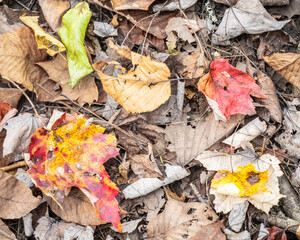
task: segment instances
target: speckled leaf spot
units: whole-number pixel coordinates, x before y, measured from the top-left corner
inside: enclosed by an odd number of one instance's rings
[[[115,136],[108,134],[102,134],[106,130],[99,126],[93,124],[89,125],[86,119],[76,114],[70,115],[66,113],[54,123],[51,130],[40,128],[31,137],[31,143],[29,147],[30,159],[32,163],[28,172],[35,183],[46,195],[50,196],[59,204],[61,204],[70,187],[78,187],[87,195],[98,213],[100,219],[110,222],[121,232],[121,227],[118,203],[115,197],[119,191],[116,185],[110,179],[103,165],[109,159],[118,155],[117,142]]]

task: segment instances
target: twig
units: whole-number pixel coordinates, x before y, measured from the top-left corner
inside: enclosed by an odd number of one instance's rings
[[[13,240],[17,240],[17,239],[11,236],[4,231],[0,229],[0,234],[4,235],[5,237]]]
[[[29,11],[32,10],[25,5],[19,1],[18,0],[14,0],[14,1],[27,10]]]
[[[18,168],[26,166],[26,162],[23,160],[24,161],[20,161],[15,163],[14,164],[3,167],[0,168],[0,170],[6,172],[12,170],[16,168]]]
[[[33,103],[26,93],[14,82],[8,78],[3,76],[2,77],[7,80],[20,90],[22,93],[27,99],[31,105],[33,109],[41,124],[45,129],[46,127],[37,111]]]

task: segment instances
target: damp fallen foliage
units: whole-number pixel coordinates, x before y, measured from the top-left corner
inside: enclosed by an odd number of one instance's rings
[[[120,232],[121,230],[118,203],[115,197],[119,191],[116,185],[110,179],[103,165],[109,159],[118,155],[116,138],[112,135],[103,133],[105,129],[96,125],[88,125],[87,120],[76,114],[69,115],[65,114],[54,123],[51,130],[40,128],[31,136],[31,143],[29,147],[30,159],[30,164],[29,174],[33,180],[36,186],[40,188],[45,194],[51,197],[60,205],[63,203],[64,196],[68,195],[70,188],[74,186],[80,188],[83,192],[89,198],[98,214],[100,219],[112,223]]]
[[[105,66],[111,63],[101,61],[93,64],[94,69],[96,70],[101,80],[104,90],[114,98],[118,103],[124,107],[127,112],[134,113],[139,113],[153,111],[168,100],[171,95],[171,85],[167,78],[171,75],[168,66],[164,63],[151,59],[150,56],[143,56],[137,53],[133,52],[127,47],[120,48],[109,41],[109,47],[113,49],[121,56],[130,60],[135,69],[131,69],[126,73],[126,69],[122,68],[122,73],[116,77],[108,75],[103,72]],[[113,61],[113,64],[120,64]]]

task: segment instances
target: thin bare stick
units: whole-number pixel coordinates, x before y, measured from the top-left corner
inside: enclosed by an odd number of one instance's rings
[[[31,105],[33,109],[41,124],[45,129],[46,127],[37,111],[33,103],[26,93],[14,82],[8,78],[3,76],[2,77],[11,83],[21,91],[22,93],[27,99]]]
[[[14,240],[18,240],[17,239],[11,236],[7,233],[4,231],[0,229],[0,234],[1,234],[7,238]]]
[[[10,165],[0,168],[0,170],[4,171],[5,172],[12,170],[16,168],[20,168],[21,167],[26,166],[26,165],[25,161],[20,161],[15,163],[11,165]]]

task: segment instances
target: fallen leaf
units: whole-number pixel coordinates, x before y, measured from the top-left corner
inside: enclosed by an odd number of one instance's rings
[[[300,67],[299,69],[300,63],[300,54],[292,53],[276,53],[271,56],[267,56],[263,57],[264,61],[268,63],[271,67],[287,80],[294,85],[300,89]]]
[[[278,14],[286,16],[290,19],[294,16],[296,15],[300,15],[300,10],[298,6],[299,6],[300,2],[300,0],[291,0],[289,5],[284,6],[272,7],[268,9],[269,13],[272,14]]]
[[[55,38],[44,31],[38,24],[38,16],[22,16],[21,15],[20,20],[28,26],[33,30],[35,34],[35,38],[39,49],[46,49],[48,54],[51,56],[53,56],[58,53],[66,50],[65,46],[59,41]]]
[[[26,184],[18,180],[13,176],[0,170],[0,203],[1,201],[0,208],[0,217],[6,219],[16,219],[20,218],[24,216],[39,205],[41,201],[41,198],[37,198],[32,195],[32,191],[26,185]]]
[[[8,14],[4,11],[9,8],[5,5],[0,7],[0,24],[1,22],[0,29],[0,34],[5,34],[3,33],[9,32],[15,29],[20,27],[24,27],[25,26],[21,23],[17,22],[13,22],[8,19],[7,15]]]
[[[114,27],[107,23],[103,22],[94,21],[94,30],[93,32],[97,35],[101,37],[118,36],[117,30]]]
[[[267,125],[265,121],[260,121],[259,118],[256,118],[250,122],[234,133],[229,137],[224,140],[223,143],[224,143],[231,146],[235,148],[239,148],[243,142],[249,142],[256,138],[258,136],[264,133],[267,129]]]
[[[69,70],[71,80],[70,85],[74,88],[79,81],[79,80],[94,71],[89,62],[84,44],[85,32],[92,14],[92,12],[90,11],[88,3],[84,2],[80,2],[72,9],[71,9],[63,16],[62,21],[64,25],[59,31],[60,36],[62,41],[67,49],[68,68]]]
[[[9,104],[5,102],[0,102],[0,123],[4,117],[11,109],[11,108],[10,104]]]
[[[38,220],[38,225],[35,230],[34,233],[35,238],[39,240],[46,239],[44,240],[57,239],[58,226],[58,222],[54,219],[50,217],[44,216]]]
[[[0,228],[2,236],[1,237],[2,240],[15,239],[16,239],[16,236],[15,235],[4,222],[0,219]],[[12,238],[5,237],[3,233],[4,233],[11,237]]]
[[[228,222],[230,227],[233,231],[238,232],[241,230],[242,226],[244,223],[245,219],[249,204],[249,202],[245,201],[244,203],[238,204],[233,206],[233,208],[228,217]]]
[[[250,240],[251,238],[251,237],[250,233],[246,230],[243,231],[238,233],[234,232],[227,228],[222,231],[225,233],[226,237],[227,240],[242,240],[240,239],[246,240]]]
[[[42,125],[38,118],[31,114],[25,113],[26,114],[21,114],[16,117],[12,118],[8,120],[6,126],[3,128],[7,130],[7,134],[3,144],[3,156],[13,153],[17,161],[23,158],[22,154],[27,152],[30,142],[30,138],[31,134],[35,132],[39,128],[42,126]]]
[[[67,228],[63,229],[63,238],[65,240],[71,240],[75,239],[82,240],[94,240],[94,231],[92,227],[90,226],[85,227],[78,225],[72,225]],[[61,231],[62,233],[62,230],[60,230]]]
[[[186,239],[189,240],[208,240],[215,239],[222,240],[226,240],[226,237],[222,231],[221,228],[224,228],[224,224],[222,221],[218,221],[218,222],[208,224],[208,225],[202,227],[200,231],[198,231],[194,237]]]
[[[250,95],[260,98],[266,98],[266,96],[262,93],[260,88],[250,76],[229,64],[227,59],[217,59],[212,62],[210,66],[210,73],[201,78],[198,83],[198,89],[204,93],[210,105],[214,111],[216,119],[225,121],[229,119],[231,115],[239,113],[246,115],[250,115],[255,113],[255,108],[252,102]]]
[[[280,144],[281,148],[286,150],[288,154],[297,158],[300,158],[300,144],[299,140],[300,134],[299,136],[300,130],[300,111],[297,111],[297,108],[300,104],[296,99],[292,102],[287,101],[287,108],[284,109],[284,116],[283,121],[284,131],[278,136],[274,139]]]
[[[0,102],[5,102],[9,104],[12,108],[16,108],[18,104],[20,97],[22,96],[22,92],[18,89],[12,88],[0,88]]]
[[[112,0],[113,9],[118,10],[134,9],[141,10],[148,10],[148,7],[156,0]]]
[[[92,104],[93,102],[98,100],[98,89],[95,83],[94,77],[90,75],[85,77],[73,88],[67,84],[71,81],[70,76],[68,69],[68,64],[64,54],[59,54],[53,59],[48,61],[36,63],[40,66],[46,71],[50,79],[54,81],[60,85],[62,89],[61,95],[62,94],[68,97],[72,100],[77,101],[80,105],[84,105],[85,103]],[[51,101],[55,101],[62,100],[67,100],[62,96],[58,96]]]
[[[153,178],[162,177],[162,173],[161,175],[160,172],[155,162],[153,162],[150,160],[148,155],[134,155],[133,157],[132,155],[129,161],[130,161],[132,171],[136,174],[142,178]]]
[[[277,6],[284,5],[288,5],[290,1],[288,0],[260,0],[260,1],[264,6],[268,6],[279,5]],[[233,5],[237,3],[239,1],[237,0],[213,0],[216,2],[228,5]]]
[[[59,206],[56,201],[52,198],[44,194],[45,199],[49,205],[52,211],[58,216],[64,220],[68,222],[74,222],[85,226],[90,225],[98,225],[107,223],[108,221],[100,220],[92,204],[87,197],[80,189],[76,188],[72,188],[70,192],[64,199],[63,203]]]
[[[157,178],[144,178],[140,179],[126,187],[123,191],[123,193],[126,199],[130,199],[135,198],[146,195],[149,193],[154,191],[158,189],[163,186],[167,185],[175,181],[182,179],[190,174],[189,173],[186,169],[185,169],[179,166],[172,166],[168,164],[166,164],[166,173],[167,177],[162,181]]]
[[[13,154],[10,154],[4,157],[3,156],[3,143],[6,136],[6,132],[4,131],[0,131],[0,167],[4,167],[15,161],[14,158]]]
[[[180,240],[184,238],[189,238],[195,236],[197,232],[205,226],[214,222],[217,221],[218,217],[215,213],[207,204],[198,202],[185,203],[170,199],[167,203],[163,212],[152,219],[148,225],[148,230],[147,234],[149,239],[166,240]]]
[[[213,112],[211,112],[207,116],[200,120],[190,125],[188,125],[186,120],[180,123],[176,123],[171,124],[166,127],[166,138],[172,143],[177,156],[177,160],[179,165],[183,166],[187,164],[202,152],[210,147],[222,138],[226,136],[231,133],[239,122],[243,120],[243,115],[237,115],[233,116],[230,120],[225,123],[224,122],[215,120]]]
[[[83,192],[90,200],[94,206],[100,219],[110,222],[120,231],[121,231],[118,203],[115,197],[119,192],[117,187],[110,179],[103,165],[109,158],[115,157],[118,153],[116,138],[112,135],[104,134],[105,129],[99,126],[86,124],[87,120],[82,117],[75,114],[69,115],[64,114],[61,118],[56,121],[51,130],[47,130],[43,128],[38,129],[36,133],[32,135],[29,149],[31,163],[28,171],[36,186],[40,188],[45,194],[56,200],[58,204],[62,204],[64,197],[69,191],[70,187],[74,186],[80,188]]]
[[[50,80],[50,82],[45,79],[47,75],[43,69],[34,63],[40,62],[46,60],[47,56],[46,51],[38,49],[34,36],[32,32],[28,27],[22,27],[7,33],[0,35],[0,60],[2,63],[0,66],[0,74],[5,77],[7,77],[15,82],[23,85],[27,89],[31,91],[36,92],[40,101],[48,101],[52,99],[56,94],[52,87],[56,86]]]
[[[188,8],[193,6],[198,1],[196,0],[171,0],[166,3],[159,4],[159,3],[154,5],[153,7],[153,11],[155,12],[162,11],[171,11],[178,10],[178,4],[182,10],[184,10]]]
[[[280,21],[276,21],[265,9],[262,4],[259,0],[247,1],[249,0],[239,0],[235,5],[227,9],[224,14],[222,21],[218,27],[217,31],[213,35],[212,40],[214,44],[218,44],[227,40],[235,37],[240,35],[244,33],[251,34],[259,34],[265,32],[279,30],[283,28],[285,24],[291,20]]]
[[[49,25],[56,33],[62,26],[62,17],[65,12],[70,8],[70,4],[68,0],[39,0],[39,4],[42,10],[43,14]]]
[[[149,55],[146,57],[132,51],[127,47],[120,48],[115,46],[110,40],[109,47],[115,50],[120,55],[132,61],[132,65],[136,66],[135,70],[131,69],[127,74],[123,73],[115,77],[104,74],[100,69],[107,64],[101,61],[93,64],[94,69],[96,70],[101,80],[104,90],[109,94],[130,113],[138,113],[152,111],[168,100],[171,94],[171,87],[168,78],[171,74],[166,64],[151,59]]]
[[[138,220],[133,220],[126,222],[122,223],[122,233],[131,233],[136,230],[136,229],[138,225],[143,219],[136,219]],[[112,226],[111,229],[115,231],[117,231],[117,229],[116,228]]]
[[[269,230],[269,234],[268,239],[271,240],[287,240],[287,237],[284,229],[279,228],[275,226],[270,227],[272,228],[267,228],[268,232]]]
[[[146,209],[147,207],[147,216],[146,220],[149,221],[150,221],[158,214],[160,210],[164,205],[166,201],[164,195],[164,190],[160,188],[160,189],[157,190],[143,197],[143,204],[144,202]]]

